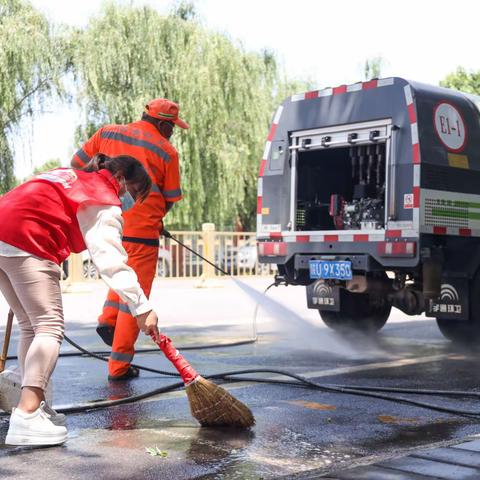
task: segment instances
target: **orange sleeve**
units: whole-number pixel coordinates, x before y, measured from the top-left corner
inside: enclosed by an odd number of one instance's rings
[[[71,164],[74,168],[83,168],[91,159],[95,154],[99,153],[102,127],[76,152],[72,159]]]
[[[180,186],[180,174],[178,154],[175,150],[170,153],[170,161],[165,164],[165,175],[163,188],[161,192],[166,202],[173,203],[178,201],[183,198],[182,192]]]

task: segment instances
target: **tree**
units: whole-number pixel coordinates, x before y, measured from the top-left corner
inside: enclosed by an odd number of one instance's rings
[[[370,80],[374,78],[380,78],[381,74],[382,67],[384,66],[384,59],[380,56],[376,56],[378,57],[373,57],[365,61],[364,70],[364,80]]]
[[[453,88],[460,91],[473,94],[480,95],[480,71],[474,72],[467,72],[463,67],[458,67],[456,71],[447,75],[440,83],[441,86],[449,88]]]
[[[59,159],[50,159],[43,164],[35,168],[34,167],[33,175],[37,175],[40,173],[60,167],[61,167],[61,163]]]
[[[280,78],[276,59],[270,52],[250,53],[223,35],[208,31],[195,20],[194,11],[186,4],[176,8],[170,16],[161,16],[150,7],[134,8],[109,4],[99,16],[91,20],[86,30],[79,38],[76,67],[86,119],[77,132],[80,144],[102,124],[131,122],[139,118],[147,101],[158,96],[168,98],[180,103],[182,116],[192,125],[187,132],[176,130],[173,139],[181,158],[182,182],[185,198],[168,216],[169,228],[198,228],[203,221],[213,221],[220,227],[232,224],[238,214],[247,228],[254,228],[257,174],[271,117],[276,102],[275,93],[285,93],[288,88]]]
[[[45,101],[52,93],[62,93],[61,76],[69,67],[66,53],[68,49],[65,37],[59,33],[54,32],[46,19],[29,4],[21,0],[0,0],[0,193],[4,193],[14,186],[13,164],[14,162],[12,149],[8,141],[8,136],[16,128],[23,117],[32,116],[37,109],[41,109]]]

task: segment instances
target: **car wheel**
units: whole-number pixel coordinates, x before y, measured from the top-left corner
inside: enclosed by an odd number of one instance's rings
[[[91,279],[96,279],[98,276],[97,271],[95,266],[92,261],[86,260],[83,263],[83,274],[84,278]]]
[[[170,270],[168,262],[163,260],[159,259],[157,263],[157,276],[160,277],[166,277],[170,276]]]

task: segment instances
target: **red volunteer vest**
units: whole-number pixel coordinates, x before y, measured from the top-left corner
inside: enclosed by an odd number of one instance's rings
[[[59,264],[67,258],[71,252],[78,253],[87,249],[76,217],[79,207],[84,204],[121,206],[118,194],[120,185],[110,172],[103,170],[89,173],[68,168],[60,168],[41,174],[10,191],[0,199],[0,240],[41,258],[47,259]]]

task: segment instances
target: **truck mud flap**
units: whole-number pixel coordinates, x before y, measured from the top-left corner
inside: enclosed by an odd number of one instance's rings
[[[319,280],[306,287],[307,303],[308,308],[313,309],[333,311],[340,312],[340,287],[327,285],[324,280]]]
[[[465,278],[443,278],[442,280],[440,297],[436,299],[429,299],[426,303],[425,308],[427,316],[434,317],[441,319],[462,320],[469,320],[469,281]]]

